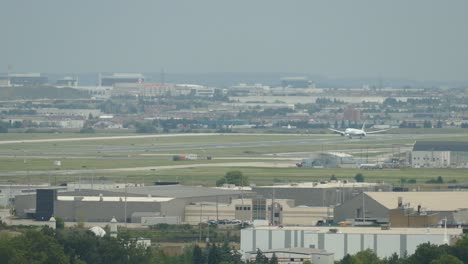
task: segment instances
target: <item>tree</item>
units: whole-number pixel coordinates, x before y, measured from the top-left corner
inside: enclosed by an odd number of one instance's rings
[[[275,253],[273,253],[273,254],[269,261],[269,264],[278,264],[278,258],[277,258]]]
[[[364,177],[362,173],[357,173],[354,178],[356,181],[357,182],[363,182],[365,181]]]
[[[64,229],[65,226],[64,221],[62,218],[58,217],[54,218],[56,219],[56,228],[59,229]]]
[[[65,253],[62,245],[60,245],[54,237],[46,234],[41,231],[30,230],[22,235],[10,239],[8,243],[11,249],[6,248],[6,251],[0,250],[7,254],[0,257],[1,263],[65,263],[69,263],[70,259]],[[52,235],[54,232],[51,230],[47,230],[44,232],[52,231]],[[10,254],[8,254],[9,250]]]
[[[443,255],[447,254],[446,249],[443,247],[428,243],[424,243],[420,245],[419,245],[416,250],[414,254],[409,257],[407,262],[413,264],[424,264],[431,263],[432,260],[436,260],[437,259]]]
[[[221,260],[220,252],[218,247],[213,243],[212,245],[208,247],[208,252],[207,263],[210,264],[218,264]]]
[[[270,264],[268,263],[269,261],[267,257],[266,257],[260,249],[257,249],[256,257],[255,260],[255,264]]]
[[[249,181],[248,177],[243,175],[241,171],[230,171],[226,173],[224,177],[219,179],[216,183],[217,186],[220,186],[226,183],[229,184],[233,184],[237,186],[247,186],[249,185]]]
[[[454,255],[465,263],[468,263],[468,235],[465,234],[464,236],[459,239],[453,247],[452,251],[453,255]]]
[[[142,123],[144,124],[139,123],[137,124],[136,125],[136,133],[156,133],[157,131],[156,127],[148,123]]]
[[[378,264],[383,263],[378,257],[371,249],[368,249],[357,253],[356,255],[352,257],[354,262],[354,263],[373,264]]]
[[[443,178],[441,177],[443,176],[438,176],[436,180],[436,183],[441,184],[445,183],[444,182]]]
[[[427,120],[423,122],[423,127],[426,128],[432,128],[432,122]]]
[[[396,106],[398,103],[398,101],[394,98],[386,98],[383,103],[384,106]]]
[[[405,256],[401,257],[396,253],[394,253],[389,257],[384,259],[384,263],[387,264],[404,264],[405,260]]]
[[[441,256],[438,259],[434,260],[431,261],[430,264],[463,264],[463,262],[456,257],[451,255],[446,254]]]
[[[198,245],[195,245],[193,249],[192,262],[194,264],[201,264],[205,263],[205,258],[203,253],[201,249]]]

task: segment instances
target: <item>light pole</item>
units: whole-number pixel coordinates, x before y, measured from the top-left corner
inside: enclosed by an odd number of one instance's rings
[[[446,217],[442,220],[444,220],[444,236],[443,243],[448,245],[449,243],[447,232],[447,217]]]
[[[202,213],[203,203],[200,203],[200,212],[199,227],[199,242],[203,241],[202,240]]]

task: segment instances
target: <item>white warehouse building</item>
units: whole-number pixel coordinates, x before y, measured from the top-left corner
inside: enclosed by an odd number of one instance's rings
[[[329,227],[280,227],[267,226],[263,227],[250,228],[241,230],[241,243],[240,248],[242,252],[250,252],[259,249],[263,251],[279,248],[314,248],[333,253],[335,260],[340,260],[347,254],[355,254],[363,250],[370,249],[374,251],[380,258],[390,257],[394,252],[401,256],[405,254],[409,255],[414,253],[418,245],[429,242],[438,245],[444,244],[444,241],[451,245],[455,242],[458,237],[462,235],[462,229],[446,229],[447,235],[444,234],[445,230],[441,228],[432,229],[422,228],[394,228],[387,230],[368,227],[364,228],[346,227],[333,228]]]
[[[413,168],[436,168],[459,167],[468,168],[468,142],[461,142],[457,141],[447,142],[433,142],[417,141],[415,144],[411,153],[411,163]]]

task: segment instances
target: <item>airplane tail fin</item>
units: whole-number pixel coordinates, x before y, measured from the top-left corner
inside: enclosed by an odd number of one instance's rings
[[[362,130],[364,131],[365,127],[365,120],[364,122],[361,129]]]

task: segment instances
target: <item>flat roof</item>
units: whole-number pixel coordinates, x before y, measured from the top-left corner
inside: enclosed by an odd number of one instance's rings
[[[155,197],[166,197],[185,198],[196,197],[213,196],[236,195],[247,194],[252,192],[236,190],[228,190],[198,186],[172,185],[165,185],[161,186],[156,186],[134,187],[127,187],[127,193],[132,194],[147,195],[151,195]],[[110,189],[108,190],[121,193],[124,191],[122,187],[118,189]]]
[[[410,207],[414,208],[420,205],[428,211],[454,211],[468,208],[468,191],[453,191],[451,192],[365,192],[366,195],[389,209],[394,209],[398,207],[398,198],[401,197],[403,204],[410,203]]]
[[[320,182],[313,182],[291,183],[278,185],[260,186],[256,186],[253,188],[351,188],[368,187],[382,185],[378,183],[356,182],[333,181],[327,182],[329,181],[327,181],[322,183]]]
[[[468,152],[468,142],[462,141],[417,141],[413,147],[413,151],[453,151]]]
[[[166,197],[135,197],[115,196],[101,196],[103,197],[97,196],[58,196],[57,199],[59,201],[74,201],[76,197],[78,199],[81,201],[88,202],[95,202],[99,201],[106,202],[125,202],[125,200],[128,202],[166,202],[172,200],[176,198]]]
[[[272,226],[261,226],[259,227],[254,227],[243,229],[246,230],[293,230],[304,231],[307,233],[336,233],[329,230],[332,229],[336,229],[338,234],[390,234],[394,235],[399,234],[412,234],[416,235],[431,234],[444,235],[444,228],[391,228],[388,230],[383,230],[379,227],[338,227],[330,226],[326,227],[314,226],[307,227],[301,226],[286,226],[282,227]],[[463,232],[463,230],[459,228],[447,228],[447,235],[461,235]]]

